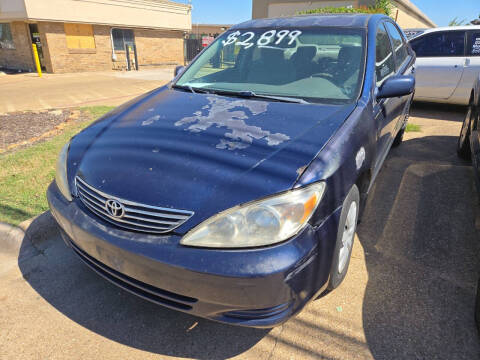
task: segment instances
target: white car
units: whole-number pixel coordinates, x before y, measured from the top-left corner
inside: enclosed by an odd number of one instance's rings
[[[450,27],[429,29],[411,39],[410,44],[417,55],[416,68],[416,81],[415,100],[419,101],[438,102],[464,105],[468,105],[471,99],[473,84],[480,71],[480,26],[463,26],[461,27]]]

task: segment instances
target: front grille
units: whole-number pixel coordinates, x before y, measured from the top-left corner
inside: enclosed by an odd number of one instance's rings
[[[127,276],[113,269],[98,261],[86,253],[70,240],[67,240],[73,249],[83,262],[100,275],[111,282],[129,292],[157,304],[181,310],[191,310],[193,305],[198,301],[198,299],[174,293],[161,289],[155,287]]]
[[[120,227],[131,230],[150,233],[166,233],[171,231],[180,226],[191,217],[194,213],[190,211],[171,209],[151,206],[133,202],[109,195],[96,189],[88,184],[78,176],[75,180],[78,195],[84,205],[99,217]],[[107,203],[112,200],[121,205],[122,211],[120,216],[113,216],[108,212]]]

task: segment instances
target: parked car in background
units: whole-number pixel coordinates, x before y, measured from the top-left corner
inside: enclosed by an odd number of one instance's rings
[[[412,39],[412,38],[417,36],[425,32],[428,29],[422,28],[423,29],[418,28],[420,29],[403,29],[404,33],[406,36],[408,40]]]
[[[416,69],[416,81],[415,100],[422,101],[468,105],[474,81],[480,72],[480,26],[465,26],[461,27],[450,27],[429,29],[411,39],[410,43],[417,56]]]
[[[249,21],[233,27],[220,36],[185,69],[178,69],[176,78],[168,85],[153,91],[113,111],[77,135],[64,147],[59,158],[56,179],[47,190],[48,201],[66,242],[86,264],[115,284],[157,304],[214,320],[243,326],[270,327],[282,323],[300,311],[307,302],[325,291],[338,287],[347,273],[359,212],[391,146],[401,142],[415,85],[412,71],[416,56],[392,18],[381,15],[324,15]]]

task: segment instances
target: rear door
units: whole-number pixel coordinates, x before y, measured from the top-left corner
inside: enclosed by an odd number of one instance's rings
[[[466,71],[468,71],[471,76],[470,80],[471,84],[470,88],[472,88],[474,80],[476,79],[476,75],[480,73],[480,29],[468,31],[467,52],[466,67]]]
[[[426,34],[412,40],[411,45],[417,55],[416,68],[416,89],[415,93],[417,98],[432,99],[447,99],[453,94],[461,79],[466,63],[465,47],[466,37],[466,31],[439,31]]]
[[[477,77],[480,72],[480,29],[475,29],[466,31],[467,36],[466,49],[466,58],[462,78],[453,95],[450,100],[455,103],[467,105],[470,99],[472,88]]]

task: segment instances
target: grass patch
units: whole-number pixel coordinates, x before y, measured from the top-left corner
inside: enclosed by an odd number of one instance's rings
[[[408,123],[406,127],[405,132],[421,132],[421,126],[416,124]]]
[[[55,176],[55,167],[58,154],[63,145],[74,135],[94,121],[94,120],[112,109],[111,107],[96,106],[80,109],[91,115],[90,119],[82,122],[68,123],[60,134],[44,142],[38,143],[13,153],[0,156],[0,221],[16,225],[49,209],[45,193],[48,186]]]
[[[80,110],[87,113],[93,117],[95,119],[96,119],[102,116],[115,108],[116,107],[110,106],[89,106],[87,107],[81,107]]]

